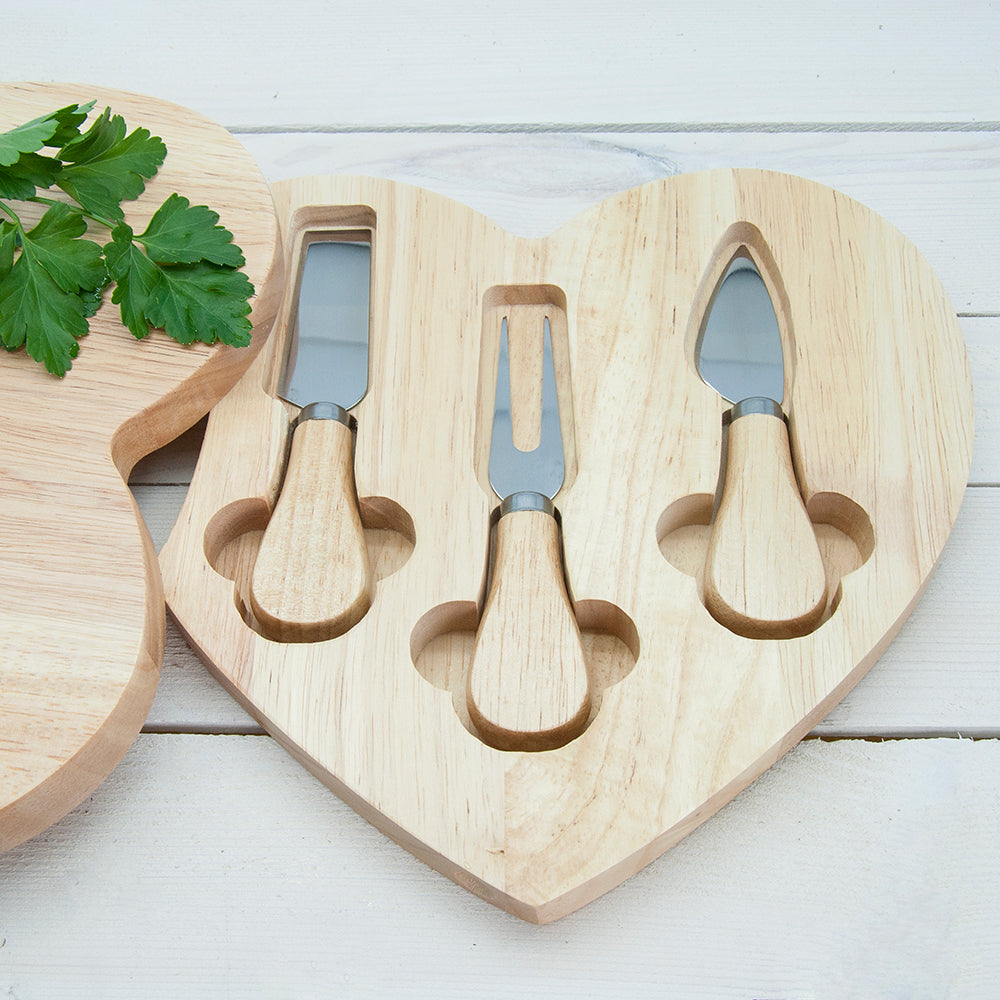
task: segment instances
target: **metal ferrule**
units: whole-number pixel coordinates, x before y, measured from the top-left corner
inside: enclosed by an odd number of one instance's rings
[[[518,511],[541,511],[555,518],[555,508],[550,498],[538,492],[525,491],[511,494],[502,500],[499,510],[499,517]]]
[[[566,572],[565,558],[562,552],[562,525],[560,513],[547,495],[535,492],[525,491],[511,494],[503,500],[499,506],[493,508],[490,518],[486,568],[478,599],[478,611],[480,618],[492,584],[496,551],[497,526],[501,518],[507,514],[517,511],[537,511],[546,513],[553,517],[558,526],[560,553],[560,563],[563,568],[563,581],[572,604],[572,592]]]
[[[294,422],[293,428],[299,424],[309,420],[335,420],[354,430],[356,423],[355,419],[343,407],[331,402],[315,402],[302,408]]]
[[[752,414],[763,414],[773,416],[784,420],[787,424],[787,418],[779,404],[773,399],[758,396],[747,398],[735,404],[727,413],[726,423],[731,423],[740,417]]]

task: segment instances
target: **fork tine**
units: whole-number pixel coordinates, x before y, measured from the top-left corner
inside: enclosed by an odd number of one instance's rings
[[[544,318],[544,346],[542,380],[542,412],[539,445],[531,451],[523,451],[516,447],[513,438],[508,319],[502,320],[489,465],[489,477],[492,488],[501,499],[517,492],[536,492],[552,498],[562,485],[565,472],[549,318]]]
[[[542,414],[540,442],[537,451],[542,451],[557,455],[563,468],[559,475],[559,480],[553,493],[561,487],[564,474],[564,460],[562,444],[558,397],[555,376],[551,328],[547,315],[544,320],[544,348],[542,382]]]

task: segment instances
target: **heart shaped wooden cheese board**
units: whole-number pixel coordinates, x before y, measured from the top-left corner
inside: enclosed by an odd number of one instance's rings
[[[186,634],[219,679],[304,765],[389,836],[472,892],[532,922],[555,920],[615,886],[703,821],[804,736],[875,662],[919,598],[945,544],[966,487],[973,435],[971,382],[956,316],[931,268],[900,232],[859,203],[822,185],[784,174],[724,169],[656,181],[605,200],[544,239],[520,239],[460,203],[407,185],[361,177],[306,177],[272,186],[288,256],[286,294],[269,348],[212,413],[189,495],[161,558],[168,602]],[[305,246],[320,235],[365,229],[372,246],[369,391],[356,407],[355,482],[375,587],[366,613],[338,636],[310,641],[279,640],[254,617],[250,590],[257,550],[279,494],[293,411],[275,396],[285,343],[295,326],[297,281]],[[495,639],[481,628],[495,507],[488,466],[501,328],[540,326],[549,319],[566,470],[555,501],[561,533],[554,544],[519,554],[533,573],[541,560],[560,562],[586,665],[590,712],[558,745],[538,750],[530,739],[499,750],[470,717],[468,678],[477,643],[516,646],[545,632],[545,615],[530,598]],[[785,361],[785,401],[792,470],[827,573],[823,615],[797,635],[738,634],[706,610],[704,579],[729,405],[699,378],[694,350],[725,267],[739,254],[752,258],[776,307]],[[516,359],[511,337],[512,408],[533,413],[539,348],[525,340]],[[781,580],[757,579],[748,588],[781,587]]]
[[[134,463],[190,427],[239,379],[264,344],[280,300],[282,258],[271,193],[251,156],[222,127],[185,108],[144,96],[84,84],[0,84],[0,132],[72,104],[96,101],[95,116],[108,106],[132,128],[144,127],[163,139],[169,152],[162,168],[138,199],[125,205],[127,220],[141,228],[173,191],[216,210],[246,257],[245,271],[257,290],[252,302],[253,341],[249,348],[177,344],[158,331],[139,343],[120,323],[117,307],[106,301],[94,317],[71,370],[58,380],[21,352],[0,354],[0,410],[4,431],[0,455],[0,850],[5,850],[41,831],[84,799],[112,769],[138,734],[153,698],[163,654],[165,606],[155,550],[126,484]],[[25,221],[40,216],[44,207],[18,205]]]

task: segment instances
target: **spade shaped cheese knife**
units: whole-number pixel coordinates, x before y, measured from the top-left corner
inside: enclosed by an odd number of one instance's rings
[[[371,244],[340,239],[311,242],[306,250],[294,329],[290,331],[278,391],[280,398],[302,408],[293,425],[291,445],[279,498],[263,536],[251,582],[251,607],[265,634],[280,641],[319,641],[344,633],[366,613],[372,600],[372,574],[358,507],[354,470],[354,419],[347,411],[364,397],[368,386],[369,297]]]
[[[786,419],[781,406],[784,389],[783,354],[777,318],[766,286],[752,260],[740,254],[731,262],[710,306],[697,346],[697,367],[703,379],[734,406],[727,415],[727,442],[721,490],[713,522],[704,573],[704,601],[712,616],[736,633],[757,638],[782,638],[808,634],[819,622],[827,606],[826,575],[813,528],[803,503],[793,470]]]
[[[503,319],[489,466],[490,485],[502,500],[492,539],[486,593],[467,684],[467,707],[482,740],[502,750],[545,750],[563,745],[582,731],[590,711],[591,702],[580,632],[567,587],[562,556],[560,526],[552,501],[562,484],[565,472],[549,321],[544,319],[544,344],[541,437],[534,451],[519,451],[513,440],[508,345],[508,319]]]

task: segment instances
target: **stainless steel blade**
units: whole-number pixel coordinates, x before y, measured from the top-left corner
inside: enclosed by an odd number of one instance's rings
[[[302,273],[295,326],[289,339],[277,394],[300,408],[318,402],[335,403],[347,410],[363,399],[368,386],[369,326],[369,302],[371,247],[369,243],[328,240],[311,243],[308,247]]]
[[[753,262],[746,257],[737,257],[729,267],[712,302],[696,348],[696,359],[699,373],[703,380],[733,404],[751,397],[765,397],[780,405],[784,391],[783,355],[777,317],[766,286]]]
[[[523,492],[540,493],[551,500],[562,486],[565,470],[552,350],[550,322],[544,319],[544,348],[543,359],[541,432],[538,446],[533,451],[522,451],[514,444],[512,416],[507,318],[502,321],[494,414],[488,472],[491,486],[501,499]]]

